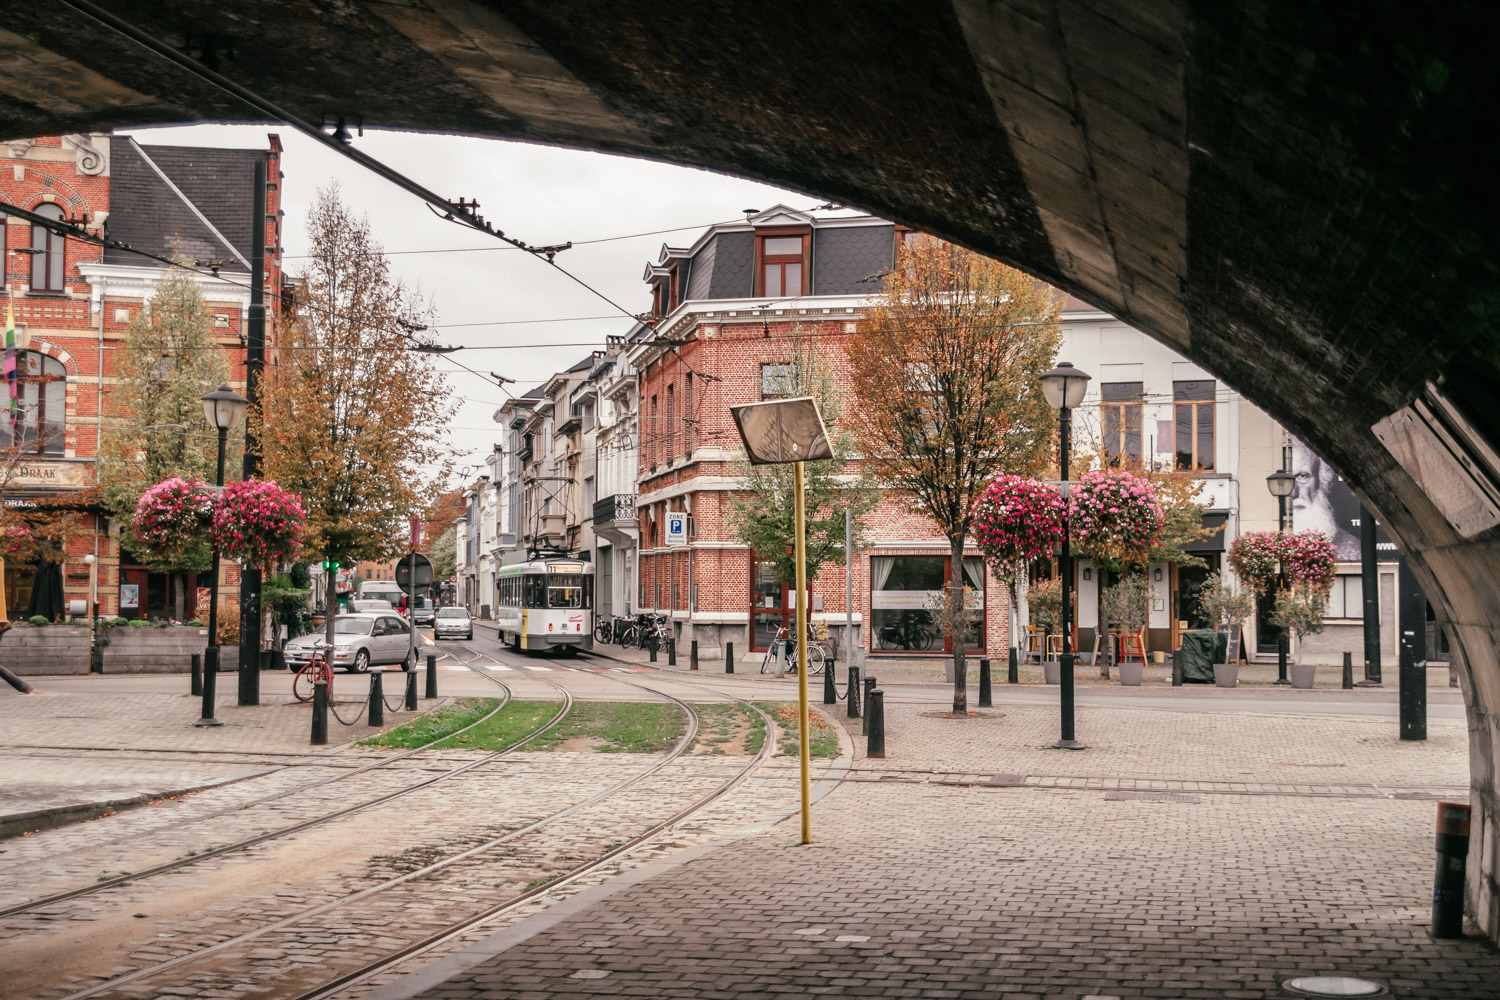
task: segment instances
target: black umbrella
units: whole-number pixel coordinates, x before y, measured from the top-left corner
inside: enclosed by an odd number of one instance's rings
[[[27,606],[25,618],[40,615],[51,621],[61,620],[65,613],[62,573],[60,567],[51,561],[43,560],[37,566],[30,598]]]

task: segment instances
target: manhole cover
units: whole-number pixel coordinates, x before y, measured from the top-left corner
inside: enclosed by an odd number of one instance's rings
[[[1385,992],[1381,985],[1374,982],[1350,977],[1334,976],[1298,977],[1283,983],[1284,988],[1298,995],[1318,997],[1367,997],[1379,995]]]

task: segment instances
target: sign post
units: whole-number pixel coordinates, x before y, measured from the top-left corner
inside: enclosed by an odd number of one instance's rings
[[[411,669],[415,668],[416,656],[415,596],[418,588],[430,587],[433,580],[433,570],[430,560],[424,555],[413,550],[406,559],[399,562],[396,568],[396,583],[408,593],[409,653],[406,664]],[[413,538],[419,538],[421,528],[414,517],[413,522]]]

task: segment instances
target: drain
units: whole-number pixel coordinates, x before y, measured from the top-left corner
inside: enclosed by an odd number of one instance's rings
[[[1350,977],[1334,976],[1297,977],[1282,983],[1285,989],[1298,995],[1317,997],[1371,997],[1385,993],[1384,987],[1374,982]]]

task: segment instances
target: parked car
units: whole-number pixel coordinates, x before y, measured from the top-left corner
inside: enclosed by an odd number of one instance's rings
[[[339,615],[334,622],[334,647],[330,661],[333,666],[355,672],[365,672],[373,665],[410,665],[410,627],[398,614],[388,611],[360,612]],[[316,644],[324,641],[325,635],[321,631],[289,641],[284,648],[288,669],[297,670],[310,660]]]
[[[434,639],[455,638],[461,635],[466,639],[473,639],[473,624],[467,609],[461,606],[438,608],[433,621]]]

